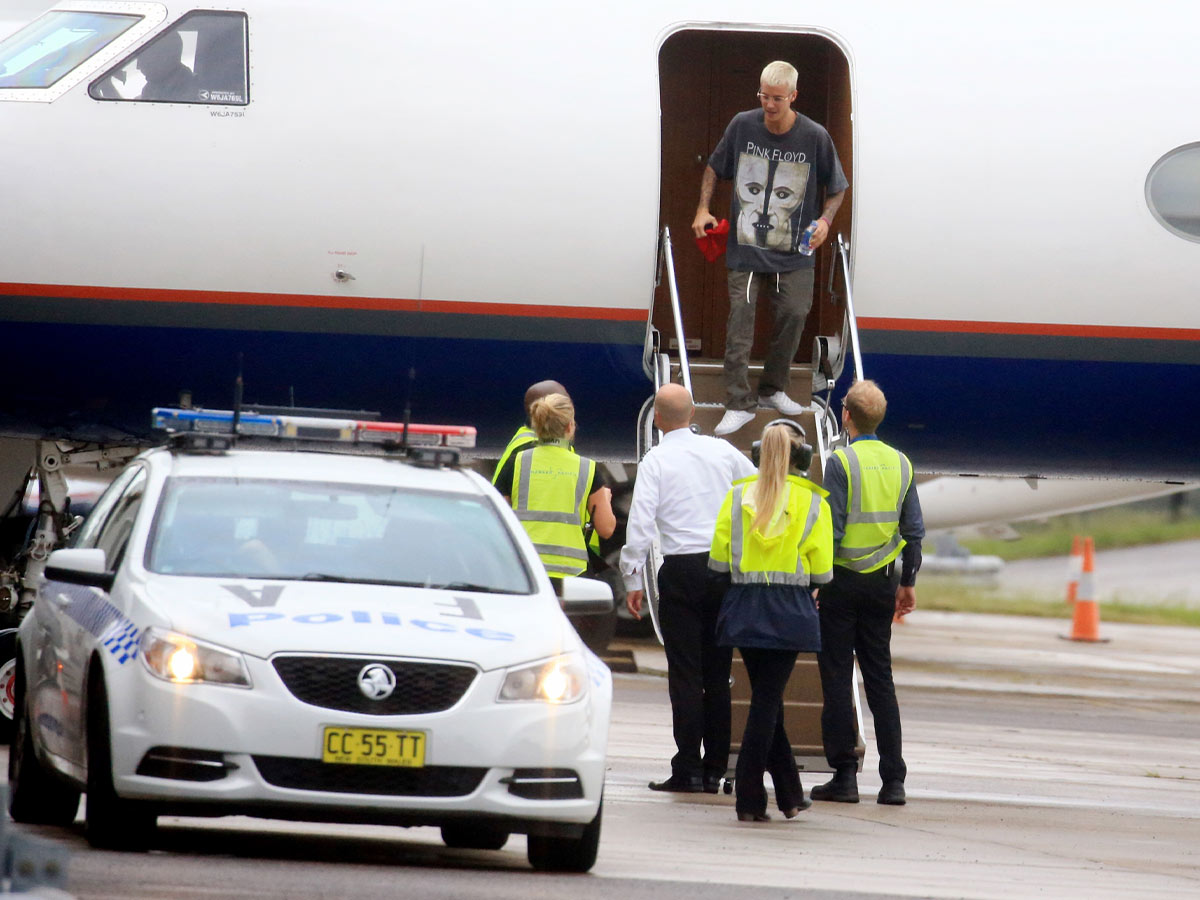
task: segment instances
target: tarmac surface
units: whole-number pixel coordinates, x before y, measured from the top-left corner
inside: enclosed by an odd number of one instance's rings
[[[1101,624],[1102,644],[1064,641],[1070,621],[917,611],[893,631],[894,666],[904,725],[909,804],[901,809],[873,803],[879,784],[867,715],[868,755],[858,781],[863,802],[857,805],[818,803],[791,823],[780,819],[759,827],[734,824],[732,807],[713,810],[721,801],[652,795],[641,777],[625,778],[623,771],[661,778],[673,747],[661,707],[619,704],[610,747],[610,796],[645,806],[667,804],[680,810],[665,843],[708,843],[720,856],[703,879],[879,895],[988,898],[1035,897],[1197,897],[1200,889],[1200,629]],[[603,850],[597,873],[628,876],[658,869],[661,877],[688,877],[686,868],[661,870],[668,853],[625,864]],[[632,680],[666,669],[661,649],[650,643],[628,643],[642,675],[617,677]],[[705,828],[726,833],[715,847]],[[805,776],[806,788],[825,776]]]
[[[501,852],[454,850],[444,847],[436,830],[292,823],[236,818],[210,820],[163,818],[159,847],[147,855],[90,850],[79,819],[72,829],[22,827],[66,845],[70,855],[68,890],[80,900],[380,897],[426,898],[682,900],[893,897],[1020,898],[1196,898],[1200,887],[1200,629],[1101,624],[1102,644],[1062,641],[1070,622],[1056,620],[918,611],[895,629],[893,649],[909,771],[906,807],[881,806],[873,802],[879,783],[867,714],[868,749],[857,804],[818,803],[793,820],[738,824],[731,795],[660,795],[645,786],[667,774],[673,747],[662,650],[651,638],[617,643],[637,664],[637,673],[616,674],[600,858],[589,876],[548,876],[528,869],[524,838],[515,835]],[[825,778],[806,772],[806,789]]]

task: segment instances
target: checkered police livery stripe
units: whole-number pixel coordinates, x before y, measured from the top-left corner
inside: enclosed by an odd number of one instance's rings
[[[113,654],[119,664],[123,664],[129,660],[137,657],[141,629],[127,620],[122,620],[124,624],[114,626],[109,635],[101,643]]]
[[[136,657],[141,629],[122,615],[97,589],[76,585],[56,585],[55,589],[69,600],[63,607],[65,613],[87,631],[100,640],[121,665]]]

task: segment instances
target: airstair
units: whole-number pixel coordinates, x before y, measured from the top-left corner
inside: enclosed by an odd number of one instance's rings
[[[836,239],[835,265],[831,267],[829,291],[835,302],[844,308],[843,325],[840,335],[816,337],[808,363],[793,363],[789,396],[806,407],[804,414],[793,417],[804,429],[815,452],[810,477],[819,482],[824,459],[842,437],[838,412],[830,408],[831,398],[849,360],[853,362],[853,378],[863,378],[860,351],[850,283],[849,245],[840,233]],[[683,384],[691,392],[696,406],[695,426],[704,434],[711,434],[724,413],[723,359],[689,359],[682,321],[669,227],[664,226],[660,242],[659,269],[667,277],[674,327],[673,340],[664,343],[661,333],[648,320],[644,359],[645,370],[657,389],[668,381]],[[753,420],[726,438],[739,449],[748,453],[752,442],[758,439],[765,424],[783,415],[776,410],[759,408]],[[638,459],[657,442],[650,399],[643,408],[638,435]],[[750,383],[756,385],[763,364],[750,362]],[[664,350],[667,345],[680,348],[674,358]]]

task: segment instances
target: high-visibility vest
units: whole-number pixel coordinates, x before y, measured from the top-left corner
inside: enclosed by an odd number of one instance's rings
[[[516,451],[537,443],[536,433],[528,425],[523,425],[516,432],[508,443],[496,465],[491,481],[494,486],[497,482],[500,474],[511,455]]]
[[[517,453],[514,463],[512,506],[534,545],[549,575],[555,577],[578,575],[586,570],[588,554],[583,535],[583,525],[588,521],[587,502],[589,489],[595,474],[595,462],[572,452],[565,440],[540,443],[534,447]]]
[[[906,543],[899,533],[900,515],[904,500],[912,480],[912,468],[909,459],[901,452],[876,439],[855,441],[847,447],[836,450],[832,455],[843,468],[847,479],[847,502],[845,532],[840,544],[835,550],[835,564],[863,574],[878,570],[897,558]]]
[[[755,475],[734,482],[717,517],[708,565],[713,571],[728,572],[734,584],[787,584],[808,587],[829,582],[832,578],[832,520],[824,489],[799,476],[788,475],[786,488],[787,492],[779,529],[766,535],[752,527],[755,514],[754,506],[745,500],[747,488],[759,478]]]
[[[529,448],[538,443],[538,439],[535,432],[528,426],[521,426],[510,440],[497,463],[491,480],[493,485],[497,484],[499,477],[509,458],[515,452]],[[587,538],[587,547],[590,552],[597,557],[601,557],[600,537],[593,529]]]

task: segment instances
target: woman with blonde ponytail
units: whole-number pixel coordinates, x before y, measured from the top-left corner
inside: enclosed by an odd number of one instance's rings
[[[588,556],[586,528],[590,525],[601,538],[611,537],[616,523],[611,507],[611,490],[595,461],[575,454],[571,443],[576,432],[575,409],[569,397],[561,393],[551,393],[533,402],[529,409],[530,422],[538,438],[537,445],[513,454],[497,476],[496,487],[509,501],[531,540],[556,589],[560,591],[563,577],[583,574],[587,570]]]
[[[736,767],[736,810],[739,821],[768,822],[764,773],[771,772],[778,808],[790,819],[812,804],[805,797],[784,725],[783,696],[798,653],[820,651],[820,629],[812,589],[832,578],[833,539],[831,515],[824,490],[804,477],[813,456],[800,425],[788,419],[779,419],[768,424],[753,451],[759,474],[734,483],[719,513],[709,559],[710,568],[729,575],[730,582],[718,619],[718,643],[739,649],[751,683],[751,702]]]

